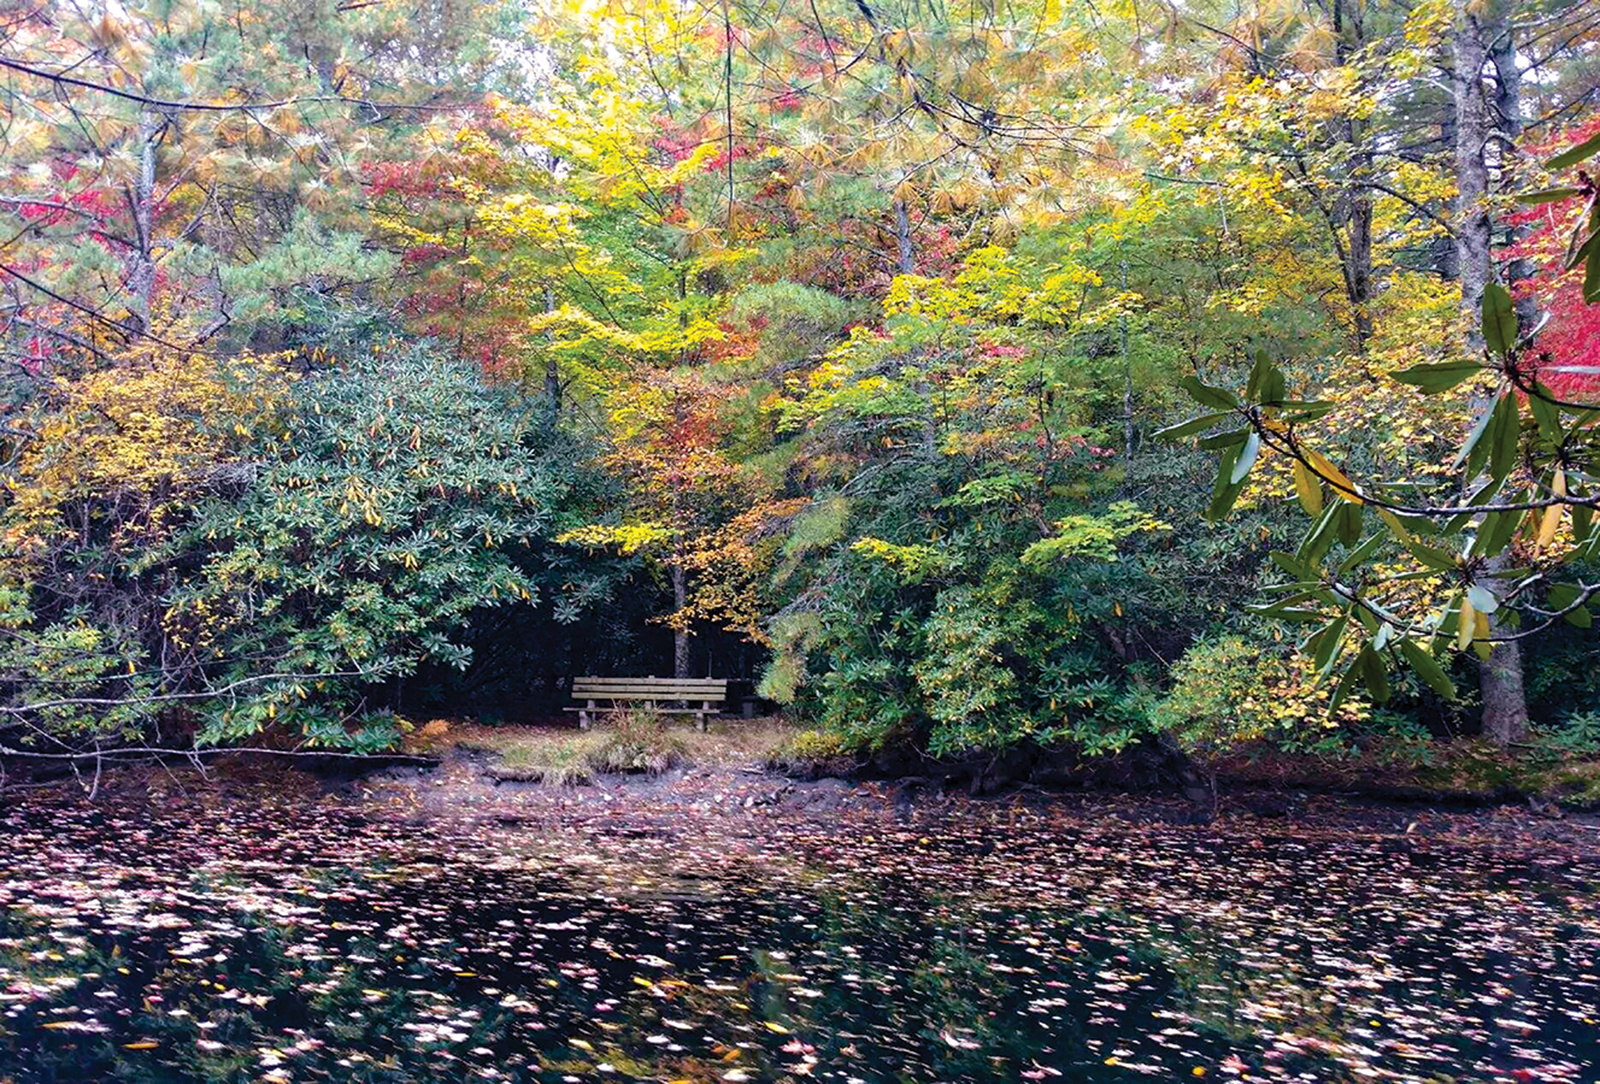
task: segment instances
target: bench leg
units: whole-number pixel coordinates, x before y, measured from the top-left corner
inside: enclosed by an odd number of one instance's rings
[[[580,710],[579,715],[580,729],[585,730],[589,729],[591,724],[591,713],[596,709],[595,700],[591,699],[586,702],[586,709]]]
[[[697,713],[697,727],[700,732],[706,732],[707,728],[707,716],[711,710],[712,706],[711,701],[705,701],[700,712]]]

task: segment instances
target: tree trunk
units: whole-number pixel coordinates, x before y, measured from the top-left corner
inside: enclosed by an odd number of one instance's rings
[[[1485,25],[1486,36],[1490,43],[1489,57],[1494,67],[1494,110],[1490,122],[1513,143],[1521,136],[1524,126],[1522,101],[1522,73],[1517,61],[1515,36],[1509,25],[1508,13],[1502,10],[1493,17],[1493,21]],[[1496,157],[1504,162],[1510,144],[1505,142]]]
[[[1444,236],[1435,242],[1433,248],[1436,270],[1440,277],[1448,281],[1458,280],[1460,276],[1457,245],[1455,236]],[[1452,101],[1450,108],[1440,110],[1440,123],[1439,144],[1453,152],[1456,142],[1455,114]]]
[[[151,301],[155,276],[151,222],[156,170],[156,135],[160,128],[158,115],[146,109],[140,114],[138,127],[140,166],[135,189],[130,195],[133,216],[136,251],[132,256],[128,279],[132,324],[138,332],[148,333],[150,329]]]
[[[1524,686],[1522,660],[1519,643],[1513,641],[1496,644],[1487,660],[1481,662],[1480,667],[1484,733],[1502,746],[1527,738],[1528,716]],[[1491,631],[1504,628],[1499,621],[1491,621]]]
[[[544,385],[549,421],[552,426],[559,421],[561,410],[561,386],[556,358],[553,349],[547,355]],[[548,284],[545,288],[546,313],[555,312],[554,292]]]
[[[1453,84],[1455,123],[1455,167],[1458,192],[1455,206],[1456,264],[1461,290],[1461,318],[1466,350],[1476,356],[1484,347],[1480,324],[1482,295],[1490,273],[1490,223],[1487,204],[1488,180],[1483,151],[1488,132],[1481,78],[1486,59],[1481,26],[1466,0],[1456,0],[1457,22],[1453,43],[1454,63]]]
[[[690,677],[690,643],[688,629],[681,627],[674,627],[674,677],[680,679]],[[676,610],[681,613],[687,604],[687,590],[686,573],[681,564],[675,562],[670,569]]]
[[[1352,149],[1344,184],[1329,223],[1336,236],[1341,228],[1345,234],[1339,251],[1343,262],[1343,276],[1351,314],[1350,340],[1353,354],[1364,354],[1373,332],[1371,312],[1373,265],[1373,160],[1366,124],[1356,116],[1346,116],[1336,123],[1337,139]],[[1364,44],[1364,14],[1361,0],[1334,0],[1331,13],[1337,64],[1346,68]]]
[[[1120,344],[1124,383],[1123,408],[1123,428],[1125,461],[1130,467],[1134,458],[1135,444],[1134,403],[1134,385],[1129,352],[1129,341],[1126,311],[1120,313]],[[1121,286],[1123,293],[1127,293],[1127,262],[1124,257],[1120,262]]]
[[[1515,157],[1509,149],[1521,139],[1524,128],[1522,97],[1522,72],[1518,62],[1514,34],[1510,27],[1507,13],[1502,9],[1485,28],[1491,47],[1489,54],[1494,73],[1493,111],[1489,122],[1504,138],[1493,142],[1503,190],[1507,182],[1505,175],[1513,170]],[[1520,324],[1530,327],[1536,325],[1538,313],[1538,297],[1531,291],[1515,301]],[[1504,280],[1508,288],[1532,275],[1535,268],[1527,258],[1510,261],[1504,268]],[[1513,245],[1526,235],[1528,227],[1513,227],[1506,241]]]
[[[906,204],[903,200],[897,199],[893,202],[897,248],[897,266],[899,274],[912,274],[915,270],[914,249]],[[932,462],[937,459],[937,426],[931,389],[925,379],[917,378],[912,385],[913,390],[927,402],[927,413],[923,422],[922,453],[925,460]]]
[[[1458,195],[1455,209],[1456,259],[1462,292],[1461,309],[1462,334],[1467,353],[1478,356],[1485,349],[1481,328],[1482,294],[1490,278],[1490,248],[1491,226],[1488,208],[1488,172],[1484,151],[1490,133],[1482,77],[1487,57],[1484,28],[1466,0],[1456,0],[1457,22],[1454,37],[1455,160]],[[1488,658],[1480,663],[1480,685],[1483,703],[1482,731],[1502,746],[1526,736],[1528,721],[1520,650],[1516,642],[1495,644]],[[1505,625],[1495,616],[1490,623],[1491,635],[1504,631]],[[1489,561],[1485,571],[1493,572],[1503,564],[1503,558]],[[1493,590],[1499,581],[1486,581]]]
[[[895,200],[894,207],[896,219],[897,265],[900,274],[912,274],[915,268],[914,251],[910,230],[908,212],[904,200]]]
[[[1371,310],[1372,287],[1373,215],[1372,191],[1368,186],[1373,170],[1372,154],[1361,152],[1356,155],[1353,182],[1347,209],[1347,226],[1350,261],[1350,296],[1356,352],[1364,353],[1373,333]]]

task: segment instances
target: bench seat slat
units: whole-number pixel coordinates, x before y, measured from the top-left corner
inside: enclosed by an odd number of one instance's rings
[[[577,697],[578,702],[591,701],[601,704],[611,703],[622,704],[635,704],[654,703],[660,705],[666,705],[683,702],[704,703],[725,703],[724,698],[707,696],[665,696],[655,693],[650,694],[622,695],[593,694]]]
[[[665,691],[657,689],[643,689],[639,690],[582,690],[575,692],[573,699],[626,700],[644,700],[653,699],[665,701],[689,700],[712,701],[721,701],[728,698],[722,693],[707,691],[690,692],[678,691]]]
[[[573,694],[577,697],[635,697],[642,695],[672,699],[715,697],[719,700],[726,694],[720,689],[667,689],[651,684],[630,684],[630,686],[609,686],[604,689],[587,689],[583,686],[573,686]]]
[[[723,681],[713,684],[708,681],[692,684],[687,681],[677,681],[669,684],[658,681],[616,681],[606,684],[588,684],[583,681],[574,681],[573,685],[574,689],[670,689],[722,689],[726,689],[729,684]]]
[[[603,684],[636,683],[641,680],[651,684],[728,684],[728,679],[724,678],[573,678],[574,683],[583,684]]]
[[[665,699],[703,699],[708,698],[723,699],[726,695],[720,690],[698,690],[664,689],[652,687],[622,687],[602,690],[596,689],[574,689],[574,696],[578,698],[586,697],[624,697],[633,698],[654,696]]]
[[[658,697],[663,700],[707,700],[724,700],[728,694],[720,689],[574,689],[573,697],[580,700],[584,697],[626,697],[631,700],[636,700],[640,697]]]
[[[708,683],[725,684],[728,679],[703,678],[662,678],[646,676],[632,676],[604,677],[578,676],[573,679],[578,682],[599,683],[632,682],[685,683]]]
[[[708,710],[701,708],[684,708],[658,707],[657,711],[663,714],[693,714],[700,715],[711,714],[721,714],[714,710]],[[564,707],[563,712],[578,713],[592,711],[604,715],[604,709],[589,709],[585,707]]]
[[[723,680],[655,680],[646,678],[626,679],[612,679],[602,681],[578,678],[573,681],[574,688],[608,688],[646,686],[656,688],[724,689],[729,683]]]

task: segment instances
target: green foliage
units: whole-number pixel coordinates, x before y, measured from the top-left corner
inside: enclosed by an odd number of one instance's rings
[[[979,589],[961,584],[938,592],[922,632],[923,653],[911,669],[933,725],[929,749],[936,753],[1006,744],[1028,732],[1034,722],[1019,711],[1018,675],[1008,662],[1038,619],[1026,606],[1000,608]]]
[[[855,750],[836,732],[819,729],[807,729],[796,732],[772,755],[771,762],[773,766],[786,769],[801,769],[853,756]]]
[[[238,299],[231,316],[248,327],[267,322],[292,325],[311,315],[306,306],[305,284],[309,281],[381,281],[397,271],[398,262],[392,254],[371,248],[360,233],[333,229],[305,207],[296,208],[286,230],[262,248],[250,262],[225,264],[217,272],[226,295]],[[216,255],[204,249],[181,246],[173,258],[176,269],[200,273]]]
[[[464,669],[473,655],[459,635],[479,610],[550,605],[559,592],[542,554],[566,520],[581,478],[562,445],[539,447],[547,439],[536,415],[485,384],[475,369],[446,355],[435,343],[359,332],[333,344],[337,366],[299,382],[284,434],[259,444],[255,477],[240,498],[203,505],[187,538],[212,552],[197,577],[172,597],[172,613],[187,627],[228,630],[228,642],[213,649],[220,658],[274,658],[276,671],[293,676],[263,681],[247,695],[208,707],[201,741],[233,740],[277,721],[296,727],[314,744],[348,741],[346,719],[359,710],[361,688],[409,674],[424,660]],[[260,667],[240,662],[225,667],[233,681],[247,680]],[[389,733],[355,731],[358,743],[383,744]]]
[[[844,535],[849,521],[850,503],[847,498],[840,496],[818,498],[792,520],[781,553],[781,559],[774,573],[774,580],[781,584],[798,568],[805,557],[838,542]]]
[[[1123,680],[1077,606],[1095,607],[1093,596],[1076,582],[1083,570],[1117,555],[1116,542],[1155,536],[1165,525],[1123,501],[1103,512],[1055,517],[1063,535],[1050,560],[1022,556],[1041,544],[1036,482],[1019,473],[980,476],[958,484],[948,476],[964,467],[958,456],[905,465],[845,503],[827,501],[799,536],[807,540],[784,567],[785,582],[805,606],[777,619],[772,625],[774,654],[760,692],[796,704],[817,718],[830,738],[849,749],[906,745],[945,757],[1027,743],[1071,742],[1095,752],[1113,752],[1149,734],[1152,697],[1140,683]],[[950,499],[923,501],[923,493],[951,491]],[[1050,507],[1063,510],[1070,498],[1056,497]],[[1104,619],[1118,620],[1107,604]]]
[[[65,582],[34,576],[0,594],[9,636],[0,659],[12,714],[25,714],[57,742],[83,734],[128,740],[161,717],[192,723],[201,744],[237,740],[272,726],[287,728],[308,744],[382,748],[398,736],[392,713],[369,707],[371,689],[414,673],[423,662],[465,670],[474,655],[465,637],[487,612],[542,607],[557,621],[573,622],[582,610],[586,578],[551,542],[596,494],[584,451],[543,424],[538,414],[429,341],[409,341],[360,313],[322,321],[326,335],[305,347],[325,364],[278,394],[270,423],[245,428],[246,415],[224,413],[216,424],[240,434],[228,463],[185,468],[210,481],[161,513],[162,532],[136,546],[111,544],[112,562],[87,547],[65,548],[67,559],[100,561],[96,592],[62,606],[54,601]],[[11,515],[33,515],[28,505],[12,504]]]
[[[1480,326],[1487,349],[1485,364],[1457,361],[1402,370],[1395,379],[1437,396],[1482,371],[1499,373],[1497,386],[1463,442],[1447,473],[1386,483],[1358,484],[1314,446],[1313,428],[1334,404],[1289,400],[1283,369],[1260,352],[1242,396],[1189,379],[1184,386],[1201,405],[1216,411],[1169,433],[1184,436],[1198,424],[1221,424],[1224,418],[1241,427],[1200,443],[1222,451],[1207,518],[1224,518],[1238,499],[1263,447],[1290,460],[1301,504],[1314,520],[1294,554],[1275,554],[1274,560],[1291,578],[1259,612],[1272,620],[1322,623],[1303,643],[1321,681],[1339,673],[1329,705],[1334,712],[1358,683],[1380,704],[1390,696],[1385,650],[1401,658],[1440,696],[1453,699],[1456,688],[1437,656],[1448,644],[1489,660],[1494,643],[1522,627],[1521,607],[1536,613],[1536,631],[1562,620],[1585,628],[1592,619],[1586,603],[1597,588],[1510,562],[1514,540],[1526,550],[1543,549],[1555,541],[1567,503],[1572,502],[1570,562],[1591,562],[1600,551],[1600,536],[1581,504],[1585,479],[1574,445],[1593,413],[1556,399],[1518,368],[1530,346],[1520,338],[1515,308],[1506,290],[1491,282],[1484,290]],[[1406,585],[1439,580],[1447,573],[1443,604],[1419,606]],[[1535,425],[1522,426],[1519,391],[1524,390]],[[1381,529],[1367,535],[1364,512],[1375,508]],[[1464,488],[1472,494],[1464,503],[1454,496]],[[1323,505],[1324,484],[1336,499]]]
[[[1074,557],[1087,557],[1105,561],[1117,561],[1117,543],[1135,534],[1172,531],[1171,525],[1139,509],[1129,501],[1113,502],[1105,515],[1083,514],[1068,516],[1055,522],[1057,534],[1032,544],[1022,553],[1023,564],[1042,564]]]
[[[156,676],[140,672],[141,646],[125,624],[96,625],[87,610],[76,606],[65,611],[58,622],[40,625],[28,605],[30,591],[0,588],[0,627],[9,633],[0,654],[0,671],[14,690],[8,709],[14,714],[30,718],[41,733],[53,736],[57,741],[136,733],[156,716],[156,707],[147,699],[159,691]]]
[[[1370,709],[1358,699],[1348,697],[1332,715],[1328,707],[1330,689],[1315,685],[1305,660],[1283,652],[1256,647],[1235,634],[1204,638],[1189,649],[1171,670],[1172,686],[1154,713],[1160,728],[1170,732],[1186,746],[1199,751],[1220,751],[1261,742],[1286,752],[1329,754],[1342,749],[1349,735],[1340,731],[1369,717]]]
[[[808,676],[806,665],[807,655],[822,633],[823,624],[816,612],[801,611],[781,614],[773,618],[769,635],[773,647],[772,656],[756,687],[757,695],[786,704],[793,704]]]
[[[1593,757],[1600,754],[1600,711],[1588,710],[1571,711],[1557,726],[1542,728],[1535,732],[1533,744],[1537,752],[1556,761],[1580,757]]]
[[[139,340],[116,356],[118,367],[96,368],[62,377],[29,404],[24,420],[33,437],[6,466],[0,522],[0,707],[6,718],[32,722],[18,740],[52,743],[132,737],[178,703],[203,668],[189,651],[165,651],[171,588],[192,572],[196,555],[179,540],[198,503],[222,494],[232,495],[250,469],[246,445],[277,433],[288,382],[275,357],[240,355],[224,359],[169,347],[164,341]],[[174,320],[162,331],[182,338],[187,325]]]
[[[752,283],[735,294],[728,303],[727,318],[735,327],[753,327],[758,333],[758,348],[748,361],[764,368],[771,366],[790,368],[826,351],[846,326],[870,314],[868,306],[831,292],[789,281]]]
[[[853,551],[890,568],[907,584],[920,583],[947,568],[946,560],[936,547],[928,545],[899,545],[876,538],[868,537],[856,540],[851,547]]]

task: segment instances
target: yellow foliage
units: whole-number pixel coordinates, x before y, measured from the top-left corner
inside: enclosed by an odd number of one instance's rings
[[[557,537],[556,541],[562,544],[577,545],[593,549],[614,547],[624,554],[632,554],[651,548],[673,537],[674,532],[666,526],[657,522],[642,521],[619,525],[589,525],[564,532]]]
[[[1186,653],[1173,668],[1173,690],[1159,710],[1163,723],[1196,744],[1223,746],[1261,741],[1304,742],[1322,732],[1369,719],[1371,706],[1359,696],[1350,696],[1331,717],[1326,709],[1332,691],[1327,683],[1317,684],[1311,660],[1303,656],[1286,657],[1247,643],[1238,636],[1202,641]]]
[[[951,281],[908,274],[895,277],[884,302],[885,316],[905,315],[963,323],[972,321],[1009,322],[1019,319],[1029,327],[1060,327],[1084,323],[1092,317],[1081,312],[1088,288],[1101,285],[1101,278],[1094,270],[1070,262],[1046,277],[1041,287],[1027,283],[1004,247],[988,245],[969,254],[960,272]]]
[[[83,529],[86,519],[107,516],[112,522],[111,544],[146,543],[162,535],[182,508],[224,473],[233,443],[256,426],[269,424],[287,389],[288,379],[276,356],[240,355],[223,362],[199,351],[174,350],[153,339],[141,339],[125,350],[111,367],[55,382],[51,407],[38,419],[35,439],[27,445],[9,482],[10,500],[3,517],[5,548],[14,553],[36,552],[62,531]],[[180,320],[158,325],[158,337],[169,342],[193,340],[195,331]]]

